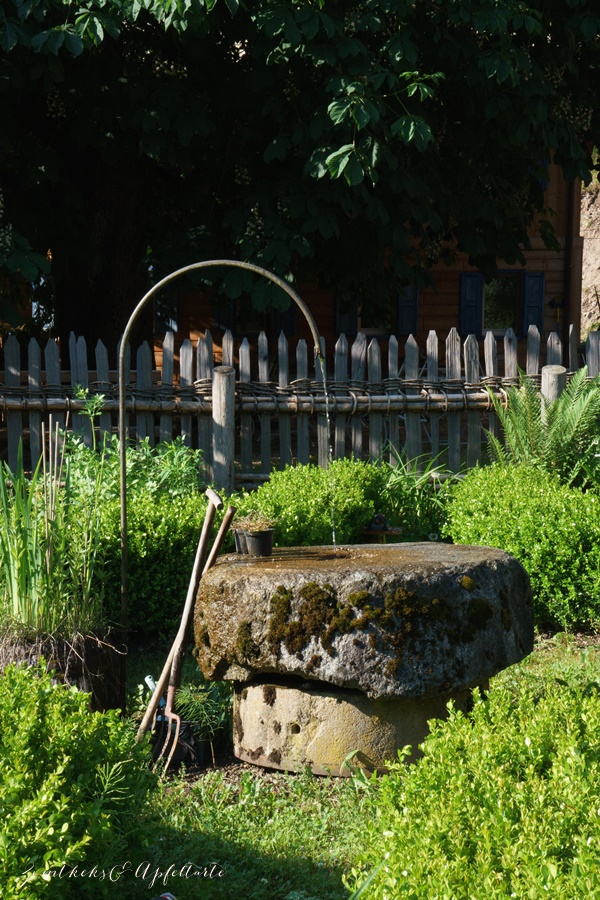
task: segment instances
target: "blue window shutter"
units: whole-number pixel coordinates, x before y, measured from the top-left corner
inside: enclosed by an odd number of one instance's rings
[[[397,333],[400,335],[416,335],[418,328],[418,291],[416,286],[406,286],[400,290],[398,297],[397,326]]]
[[[484,286],[483,275],[478,272],[461,273],[460,280],[460,303],[459,330],[462,336],[466,337],[470,334],[481,336],[483,328],[483,294]]]
[[[339,335],[343,334],[347,336],[357,334],[358,326],[358,306],[355,298],[349,298],[343,303],[338,296],[336,299],[336,333]]]
[[[542,272],[523,272],[523,279],[522,308],[522,334],[526,335],[530,325],[536,325],[541,334],[543,330],[545,287],[545,274]]]

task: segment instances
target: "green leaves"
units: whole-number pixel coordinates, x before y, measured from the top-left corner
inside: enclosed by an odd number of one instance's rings
[[[561,483],[555,474],[523,463],[504,466],[496,463],[491,466],[470,471],[454,489],[447,511],[447,534],[454,542],[501,548],[516,557],[529,573],[533,588],[536,623],[543,628],[550,624],[564,628],[595,627],[600,619],[600,499],[597,491],[584,492]]]
[[[349,186],[358,185],[364,179],[364,172],[363,167],[359,158],[354,144],[346,144],[336,151],[328,155],[325,160],[328,172],[332,178],[338,178],[343,174]]]
[[[353,7],[340,0],[295,3],[265,0],[243,5],[237,0],[89,0],[66,5],[60,0],[17,0],[5,5],[0,31],[3,59],[7,219],[44,253],[52,233],[54,258],[64,261],[55,271],[57,301],[84,293],[92,304],[99,302],[79,260],[95,260],[102,272],[95,284],[118,281],[123,261],[93,240],[94,228],[86,227],[84,210],[105,208],[111,223],[124,222],[121,186],[108,196],[102,185],[144,184],[130,208],[131,228],[142,246],[131,250],[128,277],[139,272],[148,245],[162,273],[180,264],[186,237],[203,222],[206,238],[190,252],[224,249],[247,260],[268,252],[283,275],[289,270],[281,243],[291,249],[296,278],[303,275],[303,260],[311,258],[311,275],[364,292],[366,303],[398,289],[398,258],[411,241],[417,263],[409,272],[423,281],[430,262],[425,231],[433,226],[476,265],[518,256],[533,226],[549,247],[553,236],[543,222],[544,193],[531,174],[536,162],[552,151],[568,177],[589,173],[588,134],[598,131],[598,14],[585,2],[535,4],[516,0],[419,3],[370,1]],[[250,240],[244,222],[253,206],[260,206],[264,232]],[[303,215],[293,197],[311,194],[318,211]],[[31,259],[10,260],[29,281],[35,274]],[[336,210],[336,227],[319,228],[319,218],[328,207]],[[68,301],[85,331],[86,305]],[[20,202],[22,193],[36,197],[35,211]],[[72,285],[62,273],[79,272]],[[377,286],[368,273],[382,271]],[[89,158],[97,178],[80,160]],[[227,282],[239,295],[239,282]],[[280,196],[292,197],[284,209]]]
[[[253,494],[243,495],[236,503],[240,517],[253,508],[276,521],[275,538],[276,546],[306,546],[332,543],[332,535],[334,527],[337,541],[353,542],[361,540],[362,530],[378,510],[378,506],[387,478],[386,472],[377,466],[348,459],[334,461],[327,470],[314,465],[299,465],[272,472],[269,482]]]
[[[433,139],[433,135],[429,124],[421,117],[408,115],[404,115],[391,124],[391,134],[395,137],[399,137],[404,143],[408,144],[414,141],[416,148],[422,152],[426,149]]]
[[[548,895],[573,898],[598,892],[597,848],[600,837],[597,785],[600,774],[600,703],[594,693],[588,695],[572,682],[558,689],[551,679],[527,682],[523,669],[513,690],[499,675],[484,699],[476,693],[472,712],[466,715],[451,707],[448,721],[432,723],[432,731],[421,747],[424,756],[410,768],[398,761],[382,782],[363,787],[376,807],[367,835],[368,848],[362,859],[364,872],[380,864],[367,895],[371,900],[404,896],[414,898],[437,897],[541,898]],[[357,872],[353,884],[362,883]]]
[[[115,865],[115,855],[135,849],[141,844],[132,836],[128,822],[134,821],[146,832],[143,817],[155,780],[147,768],[148,754],[144,743],[137,744],[130,726],[113,713],[103,715],[89,712],[89,695],[53,683],[43,664],[39,668],[8,666],[0,678],[0,874],[3,896],[8,899],[45,897],[61,884],[56,875],[62,866],[102,870]],[[78,878],[76,894],[82,897],[105,896],[103,878]]]
[[[366,128],[369,124],[374,125],[379,121],[380,115],[379,111],[376,105],[368,99],[355,94],[352,94],[342,99],[335,101],[329,105],[328,110],[329,115],[334,124],[338,124],[349,120],[355,124],[358,129]]]
[[[565,483],[583,485],[597,482],[598,463],[599,459],[598,436],[600,425],[600,379],[588,381],[586,367],[574,374],[563,393],[552,403],[546,402],[532,380],[521,374],[519,387],[510,387],[506,408],[492,395],[494,406],[504,431],[504,446],[493,435],[489,435],[491,456],[496,461],[506,463],[527,463],[557,474]]]

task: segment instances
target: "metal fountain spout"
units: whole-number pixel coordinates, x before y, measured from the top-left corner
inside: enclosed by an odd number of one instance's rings
[[[125,633],[127,628],[127,558],[126,441],[126,352],[132,329],[140,313],[153,297],[169,283],[182,275],[207,268],[218,267],[240,268],[264,277],[280,287],[294,302],[302,312],[309,326],[313,340],[315,356],[324,372],[324,361],[319,333],[314,318],[304,302],[285,280],[260,266],[239,260],[215,259],[191,264],[175,271],[162,279],[148,291],[135,308],[126,325],[120,344],[118,370],[119,398],[119,413],[118,428],[120,444],[121,547],[121,620]]]

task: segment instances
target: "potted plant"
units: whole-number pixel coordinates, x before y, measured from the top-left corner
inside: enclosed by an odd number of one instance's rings
[[[254,510],[239,519],[235,529],[245,537],[246,551],[252,557],[272,556],[273,537],[275,521],[258,510]]]

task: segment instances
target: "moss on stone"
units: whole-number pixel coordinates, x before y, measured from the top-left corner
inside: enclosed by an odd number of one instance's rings
[[[291,605],[292,593],[280,585],[271,599],[271,614],[267,638],[268,645],[271,652],[277,652],[282,641],[285,639],[287,622],[291,611]]]
[[[370,600],[370,595],[368,591],[364,590],[348,594],[347,599],[348,605],[356,608],[360,609]]]
[[[474,591],[478,587],[475,581],[472,577],[468,575],[464,575],[460,581],[462,587],[466,590],[470,592]]]
[[[241,621],[238,628],[235,645],[235,649],[237,658],[240,663],[247,662],[256,658],[259,654],[259,649],[252,636],[252,629],[250,621]]]
[[[267,684],[263,686],[263,697],[264,703],[268,706],[273,707],[276,700],[277,693],[274,685]]]
[[[313,654],[306,664],[306,671],[310,673],[314,672],[315,670],[319,668],[322,662],[322,657],[318,654]]]
[[[293,616],[294,594],[281,585],[271,599],[271,618],[268,635],[269,648],[278,654],[282,646],[300,659],[312,639],[319,641],[325,653],[333,657],[335,638],[340,635],[364,633],[370,651],[390,653],[391,657],[385,673],[393,678],[406,652],[407,640],[413,641],[423,635],[431,621],[442,625],[452,640],[472,640],[494,614],[489,602],[477,597],[472,598],[462,612],[443,597],[423,597],[404,585],[382,597],[363,591],[350,592],[342,602],[330,584],[321,585],[310,581],[298,591],[297,613]],[[313,671],[321,665],[322,658],[314,653],[308,663],[308,670]],[[461,583],[468,591],[475,587],[475,581],[469,576],[463,576]]]

